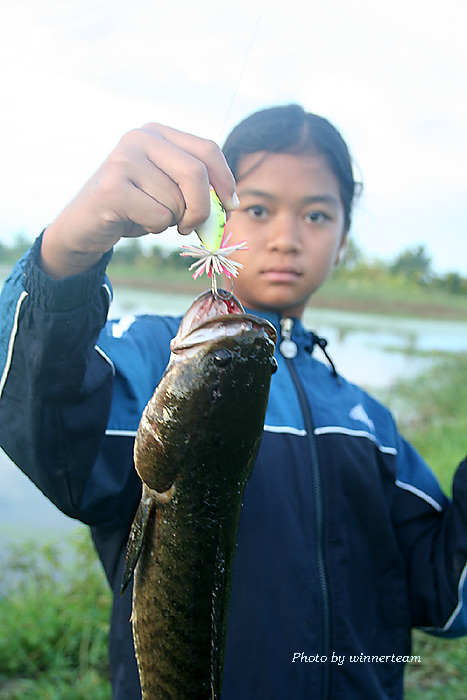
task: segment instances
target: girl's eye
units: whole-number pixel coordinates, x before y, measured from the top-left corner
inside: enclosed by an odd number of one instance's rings
[[[306,220],[315,223],[323,223],[328,220],[330,219],[329,215],[322,211],[312,211],[314,212],[310,212],[305,216]]]
[[[258,219],[264,218],[266,217],[268,213],[265,207],[264,207],[260,205],[252,205],[254,206],[249,206],[246,210],[249,215],[253,218]]]

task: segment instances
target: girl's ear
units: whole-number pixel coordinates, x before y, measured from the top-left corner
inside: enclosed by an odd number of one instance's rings
[[[340,263],[342,255],[344,253],[347,241],[347,231],[345,231],[342,237],[342,239],[338,250],[336,256],[334,264],[334,266],[336,266]]]

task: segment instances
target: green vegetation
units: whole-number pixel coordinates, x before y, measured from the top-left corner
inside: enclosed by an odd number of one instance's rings
[[[393,261],[388,263],[377,260],[370,261],[350,238],[341,264],[327,282],[312,299],[312,304],[316,307],[398,315],[467,320],[467,279],[456,272],[450,272],[440,276],[433,273],[431,261],[422,245],[402,252]],[[117,245],[109,269],[109,275],[113,284],[126,286],[196,294],[206,289],[206,279],[193,280],[189,271],[190,260],[182,257],[179,250],[166,251],[156,244],[149,248],[138,239],[125,239]],[[0,243],[0,271],[6,271],[28,246],[25,237],[19,234],[10,246]]]
[[[32,243],[24,233],[19,232],[13,235],[11,240],[8,244],[3,241],[0,241],[0,265],[5,266],[10,266],[18,259],[19,259]]]
[[[450,495],[453,471],[456,465],[465,457],[467,450],[466,438],[467,434],[467,353],[457,353],[443,356],[421,377],[408,381],[401,381],[394,386],[385,400],[386,405],[390,406],[396,415],[403,433],[423,456],[435,472],[444,490]]]
[[[432,273],[431,262],[422,246],[404,251],[391,263],[386,263],[376,260],[370,262],[350,240],[342,263],[331,278],[318,292],[313,298],[312,304],[318,306],[384,314],[418,316],[467,320],[467,280],[453,272],[440,276]]]
[[[431,262],[423,247],[405,251],[389,264],[378,261],[368,261],[351,240],[341,265],[313,298],[311,303],[316,307],[400,315],[425,316],[435,318],[447,318],[467,320],[467,281],[457,273],[449,273],[443,276],[435,276],[431,270]],[[144,251],[139,240],[117,245],[109,270],[109,275],[113,283],[131,286],[161,288],[171,291],[197,292],[206,289],[206,280],[193,281],[188,271],[189,261],[180,256],[180,251],[164,252],[157,246]]]
[[[110,700],[111,694],[108,667],[107,641],[111,600],[111,594],[98,563],[89,537],[80,533],[79,537],[66,542],[62,547],[33,541],[22,544],[2,545],[0,579],[0,700]]]
[[[387,401],[396,414],[404,434],[423,455],[435,472],[445,492],[450,494],[454,471],[457,465],[466,456],[467,414],[467,353],[461,353],[445,357],[438,362],[425,374],[417,379],[398,383],[391,391]],[[415,631],[413,654],[421,656],[421,663],[409,666],[406,675],[406,700],[460,700],[467,697],[467,639],[445,640]]]
[[[445,640],[415,631],[413,638],[413,647],[412,654],[420,656],[421,662],[407,666],[405,682],[405,700],[464,700],[467,696],[467,659],[466,638]]]

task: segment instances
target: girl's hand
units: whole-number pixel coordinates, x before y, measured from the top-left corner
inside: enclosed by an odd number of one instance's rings
[[[151,233],[159,233],[176,224],[180,233],[187,234],[208,217],[210,210],[209,183],[213,186],[226,209],[231,210],[238,206],[234,179],[218,146],[213,142],[157,124],[148,124],[142,128],[128,132],[82,189],[49,226],[44,233],[42,247],[42,265],[45,272],[57,278],[85,271],[91,267],[122,237],[137,237]]]

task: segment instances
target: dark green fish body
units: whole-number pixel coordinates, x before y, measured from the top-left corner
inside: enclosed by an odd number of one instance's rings
[[[252,470],[261,438],[274,360],[275,330],[267,321],[245,314],[236,299],[222,290],[214,296],[210,291],[201,295],[187,312],[171,345],[172,353],[167,370],[143,414],[135,443],[135,465],[143,483],[143,495],[129,541],[124,587],[135,569],[133,599],[133,634],[144,700],[172,699],[177,700],[220,698],[228,607],[241,501],[245,484]]]

